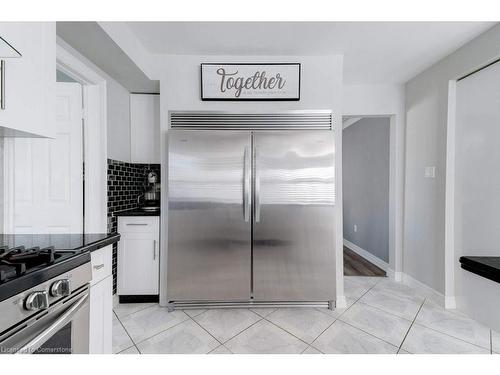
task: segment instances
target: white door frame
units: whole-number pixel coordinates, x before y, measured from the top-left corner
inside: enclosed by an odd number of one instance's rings
[[[450,309],[456,309],[455,268],[455,175],[456,171],[455,167],[456,149],[456,119],[457,105],[456,101],[457,93],[457,83],[460,79],[472,74],[486,67],[500,59],[500,54],[481,64],[463,72],[452,79],[448,81],[448,100],[446,132],[446,168],[445,195],[445,308]]]
[[[395,114],[379,114],[373,115],[365,114],[353,115],[349,114],[349,117],[370,118],[381,117],[390,119],[390,155],[389,184],[389,267],[387,270],[387,276],[397,281],[402,281],[403,269],[403,217],[404,195],[404,129],[400,122],[399,126],[397,121],[403,121]]]
[[[90,62],[60,38],[57,36],[56,59],[56,68],[81,83],[83,88],[84,132],[85,191],[84,196],[85,203],[84,210],[84,228],[86,233],[107,233],[107,110],[106,77]]]
[[[445,206],[445,302],[445,309],[456,309],[455,286],[455,266],[454,262],[455,254],[455,228],[454,224],[455,216],[455,174],[456,116],[456,104],[457,80],[450,80],[448,83],[448,95],[447,124],[446,155]]]
[[[85,201],[84,212],[84,229],[86,233],[107,233],[107,146],[106,77],[89,61],[57,36],[56,49],[56,65],[58,69],[82,84],[83,90],[84,122],[85,122],[84,135],[85,189],[84,197]],[[4,152],[3,169],[4,175],[3,190],[3,233],[14,233],[14,151],[12,139],[5,139],[4,144]]]

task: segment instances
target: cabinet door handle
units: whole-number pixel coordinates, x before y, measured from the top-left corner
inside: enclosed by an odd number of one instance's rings
[[[104,264],[98,264],[100,265],[95,265],[92,267],[96,270],[98,270],[104,267]]]
[[[156,260],[157,252],[157,242],[158,241],[154,240],[154,247],[153,256],[153,260]]]
[[[149,224],[145,223],[128,223],[125,225],[130,226],[146,226]]]

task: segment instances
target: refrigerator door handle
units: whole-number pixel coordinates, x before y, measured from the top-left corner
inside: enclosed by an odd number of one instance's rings
[[[255,170],[255,207],[254,205],[255,213],[255,222],[260,222],[260,174],[258,170],[256,160],[257,162],[257,148],[256,146],[254,150]]]
[[[244,187],[243,185],[244,193],[244,200],[243,204],[244,218],[244,222],[248,222],[250,217],[251,203],[251,194],[250,190],[251,190],[250,184],[251,178],[250,157],[249,148],[245,146],[244,157]]]

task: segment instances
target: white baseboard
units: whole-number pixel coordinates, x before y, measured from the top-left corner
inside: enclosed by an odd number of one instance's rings
[[[385,271],[389,277],[394,278],[394,271],[389,268],[389,264],[353,243],[345,239],[344,238],[343,242],[345,246],[371,263],[375,265]]]
[[[402,273],[402,283],[407,285],[415,289],[426,297],[439,304],[440,306],[448,308],[445,304],[445,295],[439,292],[427,285],[417,280],[405,273]]]
[[[445,308],[448,309],[456,309],[457,307],[456,298],[453,296],[445,296],[444,298],[445,304]]]
[[[456,302],[455,297],[446,297],[441,293],[427,285],[402,272],[396,272],[390,268],[388,263],[384,261],[351,242],[345,239],[343,241],[345,246],[367,260],[385,271],[388,277],[397,282],[400,282],[409,286],[417,290],[418,292],[447,309],[456,309]]]
[[[401,272],[394,272],[394,280],[397,282],[402,282],[403,278],[403,273]]]
[[[344,296],[337,296],[335,303],[335,308],[340,308],[338,309],[346,308],[347,306],[346,297]]]

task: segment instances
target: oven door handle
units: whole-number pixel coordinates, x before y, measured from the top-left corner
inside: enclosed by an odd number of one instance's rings
[[[50,326],[43,331],[36,337],[29,342],[18,350],[15,354],[32,354],[42,345],[49,339],[60,329],[70,322],[71,320],[78,311],[87,301],[89,297],[89,293],[86,293],[76,302],[64,313]]]

